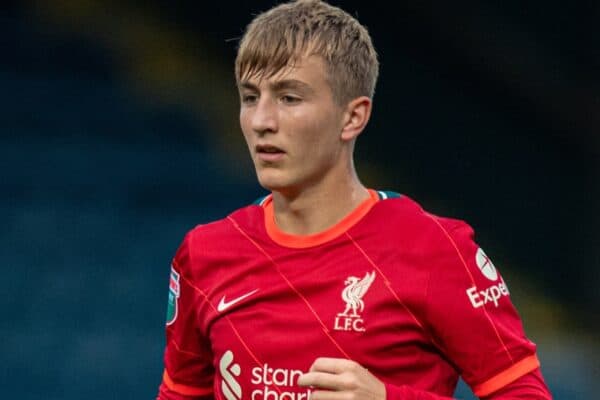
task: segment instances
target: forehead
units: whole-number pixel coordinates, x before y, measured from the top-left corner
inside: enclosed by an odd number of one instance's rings
[[[324,85],[328,85],[327,72],[325,63],[320,56],[312,55],[308,56],[302,56],[295,60],[291,61],[284,67],[272,72],[267,70],[259,70],[244,74],[238,84],[239,88],[250,85],[253,86],[272,85],[281,82],[295,82],[316,88]]]

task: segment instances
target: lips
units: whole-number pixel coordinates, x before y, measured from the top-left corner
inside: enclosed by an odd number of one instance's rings
[[[261,145],[256,145],[255,150],[257,155],[260,160],[266,162],[274,162],[280,160],[284,156],[285,152],[280,148],[272,145],[266,144]]]
[[[275,146],[271,145],[257,145],[256,148],[257,153],[277,153],[282,152],[284,151]]]

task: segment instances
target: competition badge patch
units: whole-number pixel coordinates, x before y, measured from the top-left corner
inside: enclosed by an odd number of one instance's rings
[[[180,282],[179,284],[180,277],[179,273],[176,272],[172,265],[171,267],[168,301],[167,310],[166,324],[168,325],[172,324],[176,320],[178,312],[177,311],[177,301],[179,297],[180,293]]]

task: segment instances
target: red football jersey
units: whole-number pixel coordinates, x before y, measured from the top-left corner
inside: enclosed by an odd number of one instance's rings
[[[535,345],[525,337],[520,319],[510,300],[507,285],[483,250],[473,240],[473,230],[462,221],[434,216],[405,196],[370,190],[371,197],[335,226],[315,235],[297,236],[284,233],[275,226],[272,197],[239,210],[222,220],[197,227],[187,234],[172,263],[163,382],[160,389],[160,398],[169,399],[212,397],[229,400],[308,400],[309,389],[297,387],[297,379],[319,356],[345,358],[356,361],[388,385],[404,385],[442,395],[452,396],[460,374],[478,396],[490,394],[538,367]]]

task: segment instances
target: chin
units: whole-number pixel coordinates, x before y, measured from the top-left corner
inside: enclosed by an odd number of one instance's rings
[[[282,174],[278,171],[257,171],[257,175],[258,181],[261,186],[267,190],[272,191],[286,191],[292,188],[293,185],[290,179]]]
[[[272,180],[263,180],[259,179],[259,184],[265,189],[269,191],[283,191],[287,188],[290,186],[283,183]]]

